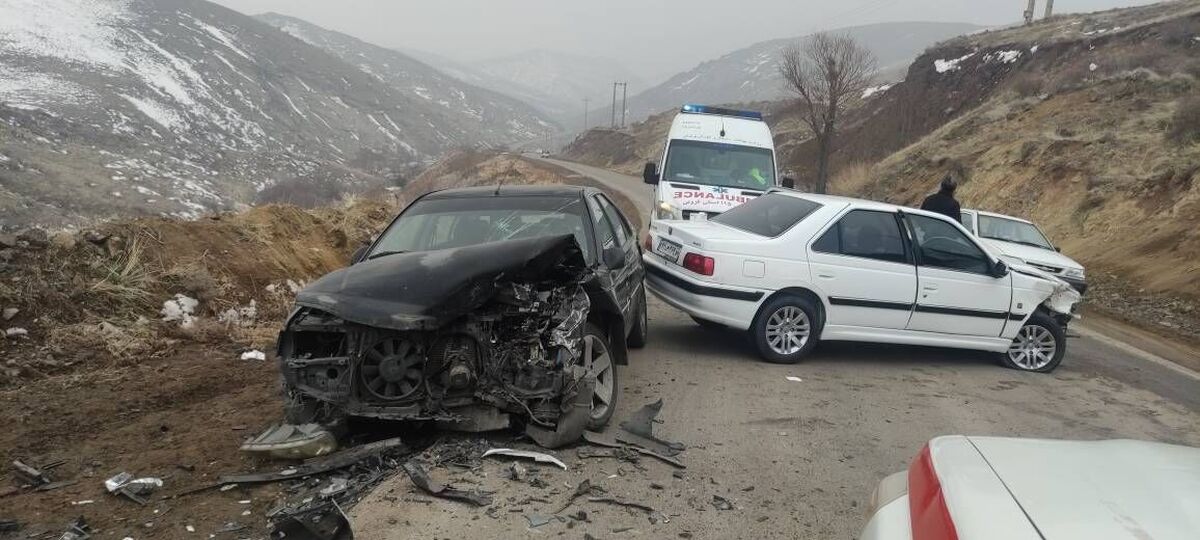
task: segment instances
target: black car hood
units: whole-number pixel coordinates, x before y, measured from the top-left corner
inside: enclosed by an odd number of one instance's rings
[[[536,282],[547,281],[580,282],[589,272],[581,250],[572,234],[495,242],[460,248],[388,255],[358,263],[323,276],[299,292],[296,299],[297,305],[325,311],[353,323],[399,330],[429,329],[436,328],[483,305],[496,294],[500,285],[509,282]]]

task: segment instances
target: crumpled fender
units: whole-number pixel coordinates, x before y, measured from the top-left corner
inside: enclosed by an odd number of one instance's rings
[[[388,255],[334,271],[316,280],[297,294],[296,305],[322,310],[353,323],[402,331],[437,328],[483,305],[497,293],[502,283],[517,281],[531,282],[556,279],[565,282],[580,282],[591,272],[573,235],[560,235],[501,241],[459,248]]]
[[[1032,266],[1021,264],[1010,264],[1010,271],[1041,280],[1047,284],[1048,294],[1041,304],[1051,311],[1063,315],[1074,316],[1074,307],[1082,299],[1082,295],[1067,282],[1054,275]]]

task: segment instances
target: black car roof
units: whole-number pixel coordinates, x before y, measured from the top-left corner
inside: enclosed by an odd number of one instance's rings
[[[431,199],[498,197],[537,196],[568,197],[578,197],[586,193],[597,190],[591,188],[567,185],[503,185],[498,188],[494,185],[488,186],[453,188],[430,193],[424,198]]]

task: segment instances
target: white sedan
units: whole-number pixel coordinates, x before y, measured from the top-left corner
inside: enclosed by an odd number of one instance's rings
[[[967,209],[961,211],[962,223],[964,227],[997,251],[1006,261],[1032,266],[1055,276],[1069,283],[1082,294],[1086,292],[1087,286],[1084,268],[1081,264],[1061,253],[1059,249],[1050,242],[1044,232],[1035,223],[1021,218],[979,210]]]
[[[920,451],[907,470],[885,478],[872,495],[861,540],[936,540],[951,539],[992,540],[1074,540],[1119,539],[1192,540],[1200,536],[1200,449],[1167,444],[1127,440],[1093,441],[1068,441],[988,437],[947,436],[933,439]]]
[[[939,214],[870,201],[777,189],[709,220],[652,222],[644,257],[648,290],[700,321],[750,331],[762,358],[775,363],[795,363],[811,351],[819,340],[847,340],[963,348],[999,352],[1005,366],[1025,371],[1050,372],[1061,362],[1066,348],[1065,328],[1080,297],[1067,283],[1034,268],[1008,265],[954,221]]]

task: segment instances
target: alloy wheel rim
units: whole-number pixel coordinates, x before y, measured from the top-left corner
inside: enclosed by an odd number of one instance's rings
[[[804,347],[810,338],[811,330],[811,324],[808,316],[801,308],[794,306],[784,306],[774,312],[768,317],[765,330],[765,335],[768,346],[773,352],[783,355],[797,354]]]
[[[1043,368],[1052,361],[1057,351],[1057,344],[1052,333],[1044,327],[1036,325],[1023,326],[1010,346],[1008,352],[1009,358],[1014,365],[1026,370],[1035,370]]]
[[[611,407],[615,393],[613,374],[614,367],[607,347],[600,338],[588,334],[584,339],[584,357],[588,375],[595,379],[595,385],[590,416],[594,419],[603,418]]]

